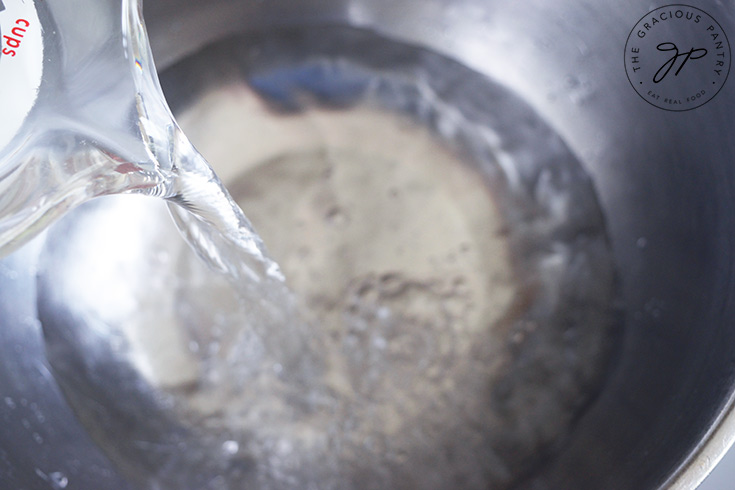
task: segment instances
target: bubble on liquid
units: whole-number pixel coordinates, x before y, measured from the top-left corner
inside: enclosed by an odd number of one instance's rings
[[[662,316],[665,306],[664,302],[657,298],[650,298],[644,305],[644,311],[648,314],[653,318],[658,319]]]
[[[238,453],[240,446],[238,442],[234,440],[228,440],[223,443],[222,448],[223,452],[229,455],[233,455]]]
[[[58,472],[53,472],[49,474],[51,482],[55,489],[65,489],[69,483],[69,479],[64,473],[56,471]]]
[[[385,338],[381,337],[376,337],[373,341],[373,345],[378,349],[382,350],[386,348],[388,343],[387,342]]]
[[[350,221],[349,216],[342,208],[336,206],[329,209],[326,214],[325,217],[328,223],[334,226],[338,227],[347,225]]]
[[[394,273],[389,273],[382,275],[379,279],[379,289],[381,294],[388,296],[395,296],[400,294],[407,287],[406,281],[402,278],[400,274]]]
[[[16,408],[16,405],[14,401],[11,397],[5,397],[4,400],[5,403],[11,410]]]

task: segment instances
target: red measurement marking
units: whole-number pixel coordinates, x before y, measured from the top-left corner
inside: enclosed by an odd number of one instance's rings
[[[3,35],[2,38],[3,43],[2,54],[11,57],[15,57],[21,45],[22,41],[26,34],[27,30],[30,26],[30,21],[21,18],[16,20],[13,27],[12,27],[10,35]]]

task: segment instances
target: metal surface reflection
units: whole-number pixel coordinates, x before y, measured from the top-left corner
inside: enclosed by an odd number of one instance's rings
[[[722,410],[731,405],[735,335],[730,319],[735,315],[732,244],[735,146],[730,123],[734,96],[731,80],[711,102],[686,113],[672,114],[647,104],[631,89],[621,58],[630,29],[650,6],[631,1],[607,5],[584,1],[550,5],[541,1],[509,2],[446,1],[406,2],[275,1],[266,3],[217,1],[194,5],[170,0],[148,1],[147,20],[160,66],[168,66],[209,43],[232,34],[306,25],[351,24],[443,54],[504,86],[530,106],[563,141],[591,177],[601,203],[620,276],[626,333],[616,370],[599,397],[582,414],[559,451],[521,485],[530,488],[658,488],[672,482],[684,488],[696,484],[733,436],[727,424],[709,436]],[[145,484],[130,478],[125,461],[148,468],[165,466],[166,458],[191,440],[189,428],[167,415],[171,400],[149,387],[167,383],[186,383],[192,366],[185,350],[173,352],[164,365],[180,367],[156,378],[155,358],[125,357],[125,349],[113,341],[88,346],[84,340],[101,337],[97,333],[75,337],[79,319],[60,314],[85,300],[64,295],[90,276],[127,278],[98,284],[106,293],[104,303],[94,299],[91,310],[104,317],[130,310],[129,294],[136,281],[166,279],[159,274],[141,275],[108,261],[109,270],[84,271],[85,265],[55,260],[66,286],[37,281],[38,261],[95,252],[96,243],[66,241],[64,228],[56,228],[53,243],[44,236],[0,263],[0,420],[0,483],[11,488],[135,488]],[[140,460],[139,445],[119,443],[116,452],[103,453],[95,442],[112,435],[90,433],[73,412],[95,420],[110,400],[127,400],[133,417],[113,421],[131,432],[129,441],[145,442],[147,434],[166,432],[159,458]],[[65,349],[78,349],[68,357],[84,360],[56,378],[52,377],[42,339],[43,320]],[[211,465],[193,485],[217,485],[220,472],[248,473],[255,461],[234,457],[226,468]],[[135,259],[147,244],[144,232],[134,240],[105,240],[108,255]],[[72,407],[60,392],[56,379],[77,380],[79,372],[98,375],[96,384],[64,388],[85,396],[87,401]],[[693,2],[718,20],[726,33],[735,28],[735,14],[714,4]],[[193,461],[212,451],[239,453],[241,445],[225,439],[226,445],[189,447]],[[146,208],[136,219],[158,228],[154,213]],[[90,329],[110,327],[90,316],[80,323]],[[118,228],[102,214],[98,222],[113,236]],[[99,213],[115,213],[101,204]],[[696,460],[698,452],[710,459]]]

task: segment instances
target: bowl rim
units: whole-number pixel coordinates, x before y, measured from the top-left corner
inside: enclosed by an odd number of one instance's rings
[[[724,406],[707,432],[700,441],[691,451],[681,464],[659,489],[682,490],[692,490],[697,488],[714,469],[735,443],[735,390],[729,396]]]

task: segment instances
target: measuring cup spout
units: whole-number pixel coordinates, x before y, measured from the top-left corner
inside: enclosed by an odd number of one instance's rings
[[[4,120],[0,132],[0,256],[7,254],[40,232],[50,223],[78,205],[97,196],[120,193],[138,193],[166,197],[171,192],[166,175],[173,171],[177,147],[172,141],[185,139],[176,125],[160,89],[138,0],[82,0],[72,12],[61,0],[51,0],[42,3],[6,1],[0,15],[0,31],[21,36],[12,55],[4,53],[0,65],[0,102],[8,106],[13,125]],[[19,23],[14,30],[4,27],[8,22]],[[17,99],[3,100],[14,92]],[[32,93],[23,92],[23,87],[32,87]]]

